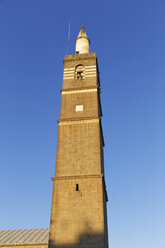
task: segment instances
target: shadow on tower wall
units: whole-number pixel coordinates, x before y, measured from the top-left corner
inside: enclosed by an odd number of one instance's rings
[[[82,248],[108,248],[108,243],[105,239],[104,235],[102,234],[93,234],[85,233],[80,236],[78,241],[72,244],[60,244],[62,245],[53,244],[55,243],[51,240],[49,240],[49,243],[48,248],[73,248],[77,247]]]

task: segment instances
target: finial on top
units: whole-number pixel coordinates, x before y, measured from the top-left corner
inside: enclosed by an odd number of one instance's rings
[[[90,42],[88,38],[84,28],[84,24],[82,24],[82,27],[76,40],[76,53],[80,54],[85,53],[89,53],[89,46]]]

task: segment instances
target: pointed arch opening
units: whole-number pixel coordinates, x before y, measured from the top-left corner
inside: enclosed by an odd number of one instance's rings
[[[81,80],[85,78],[85,66],[81,64],[80,64],[76,66],[75,69],[75,79],[77,80]]]

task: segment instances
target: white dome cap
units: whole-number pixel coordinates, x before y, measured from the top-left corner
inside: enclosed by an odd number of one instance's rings
[[[79,53],[77,54],[89,53],[89,48],[90,40],[88,38],[86,33],[84,29],[84,25],[82,25],[82,29],[80,31],[78,36],[76,40],[76,54]]]

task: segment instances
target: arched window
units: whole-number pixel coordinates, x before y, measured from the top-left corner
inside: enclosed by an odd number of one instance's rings
[[[84,65],[78,65],[77,67],[76,65],[75,72],[75,79],[77,80],[81,80],[85,78],[85,69]]]

